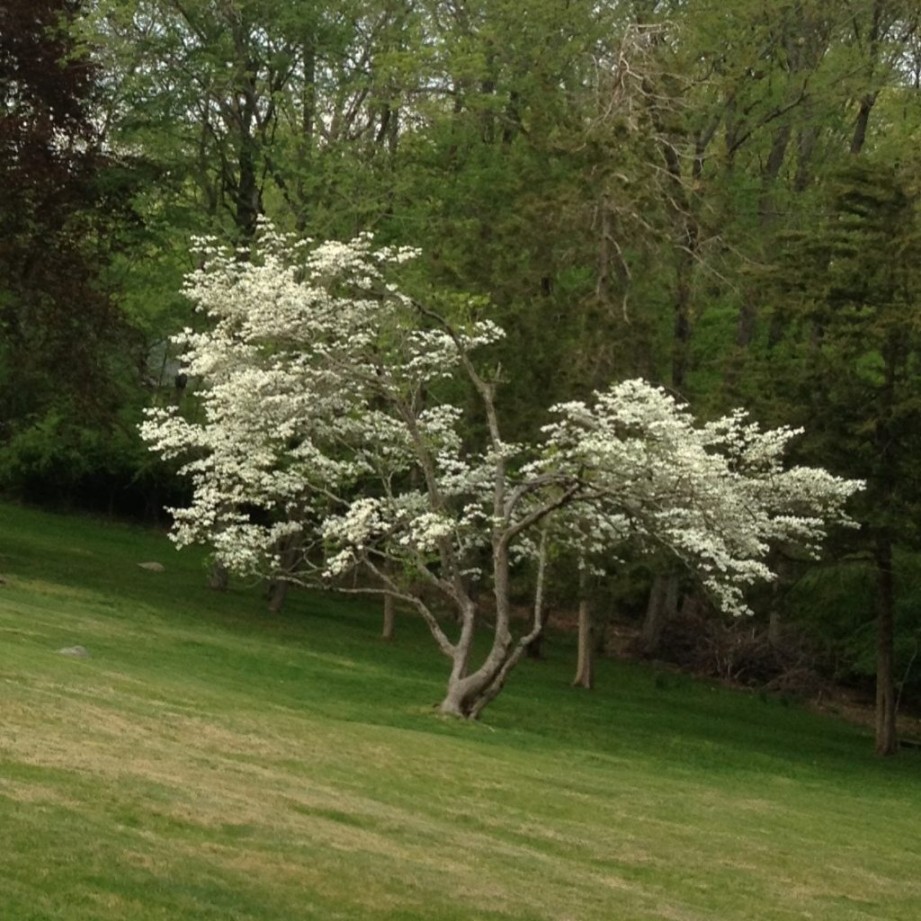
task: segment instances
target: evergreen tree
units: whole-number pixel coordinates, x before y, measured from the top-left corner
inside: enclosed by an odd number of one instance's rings
[[[766,365],[772,392],[787,405],[779,412],[810,426],[812,456],[819,456],[837,472],[866,478],[867,490],[861,501],[863,527],[852,539],[852,547],[874,562],[877,586],[875,612],[877,627],[877,706],[876,749],[881,754],[891,754],[897,749],[894,641],[897,586],[893,550],[899,545],[918,548],[919,538],[917,523],[921,494],[915,464],[921,445],[921,405],[916,388],[921,361],[917,305],[921,290],[919,222],[910,173],[887,162],[861,158],[839,173],[831,188],[827,214],[813,232],[787,236],[786,255],[776,267],[778,302],[772,316],[775,338]]]

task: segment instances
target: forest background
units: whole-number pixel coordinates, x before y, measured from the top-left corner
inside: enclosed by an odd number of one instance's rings
[[[918,5],[910,0],[784,0],[708,2],[497,0],[150,0],[9,0],[0,14],[0,491],[27,501],[161,520],[162,507],[185,498],[172,470],[146,451],[136,432],[145,406],[178,403],[195,412],[194,383],[180,373],[169,335],[199,321],[180,292],[184,275],[195,267],[189,241],[204,232],[247,246],[262,215],[296,234],[325,241],[371,231],[380,243],[422,247],[411,285],[495,319],[509,332],[500,354],[511,438],[533,436],[550,401],[579,398],[613,380],[639,376],[667,387],[706,419],[743,404],[765,425],[803,425],[795,458],[868,483],[854,510],[862,527],[839,535],[821,566],[778,559],[782,578],[755,601],[756,618],[732,622],[711,612],[694,585],[657,560],[628,561],[616,578],[591,587],[596,622],[612,614],[637,626],[641,651],[737,680],[806,693],[833,679],[884,695],[876,747],[894,750],[893,702],[921,702],[921,562],[918,527],[921,392],[918,333],[921,36]],[[557,575],[550,604],[566,612],[577,589]]]

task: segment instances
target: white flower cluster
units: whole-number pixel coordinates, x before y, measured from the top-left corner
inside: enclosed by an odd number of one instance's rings
[[[783,470],[783,451],[798,431],[787,428],[763,432],[740,411],[710,424],[696,427],[688,411],[664,390],[633,379],[596,394],[593,403],[573,402],[552,407],[558,420],[545,427],[548,448],[547,461],[554,469],[567,468],[582,479],[586,510],[580,509],[581,533],[589,535],[616,522],[625,535],[668,547],[698,570],[721,607],[733,613],[745,613],[744,590],[752,582],[773,578],[764,560],[772,544],[793,544],[814,553],[830,522],[849,524],[844,503],[864,484],[834,476],[821,469],[799,467]],[[598,553],[590,541],[586,549]]]
[[[743,590],[750,582],[771,577],[764,561],[770,544],[788,541],[814,550],[829,521],[845,521],[844,503],[860,485],[810,468],[783,469],[782,456],[794,430],[761,431],[740,412],[700,427],[670,395],[639,380],[619,384],[585,401],[557,405],[541,446],[506,444],[498,433],[491,388],[472,371],[470,353],[501,338],[502,330],[489,320],[454,326],[419,308],[387,279],[392,268],[416,255],[410,248],[375,249],[370,236],[308,248],[263,225],[259,248],[243,255],[200,240],[201,267],[188,276],[184,291],[208,322],[203,331],[186,330],[177,337],[185,370],[199,382],[200,412],[186,419],[173,408],[150,410],[141,432],[153,451],[180,462],[194,489],[190,507],[175,510],[174,541],[209,543],[226,566],[241,572],[267,572],[279,565],[279,546],[305,536],[324,551],[312,564],[334,577],[362,560],[397,571],[450,581],[479,570],[489,552],[505,561],[536,552],[528,532],[546,524],[585,559],[600,558],[630,539],[667,546],[696,568],[727,611],[744,612]],[[438,381],[461,370],[470,376],[492,422],[482,444],[471,447],[459,407],[436,400]]]
[[[310,249],[263,224],[256,252],[234,252],[203,238],[196,243],[201,266],[187,277],[183,292],[209,321],[204,331],[185,330],[173,340],[180,347],[183,370],[199,382],[200,413],[189,420],[172,407],[149,410],[140,431],[152,450],[182,462],[181,471],[195,487],[190,507],[174,510],[173,539],[179,544],[208,542],[228,568],[249,572],[271,567],[279,540],[301,528],[312,528],[327,543],[329,574],[343,570],[376,542],[386,541],[404,554],[428,555],[438,540],[458,538],[482,520],[478,498],[468,510],[459,498],[482,486],[482,471],[462,456],[459,408],[420,399],[427,384],[454,373],[464,353],[497,340],[502,331],[489,320],[453,330],[423,326],[411,301],[386,279],[389,269],[417,256],[415,249],[375,246],[369,234],[347,243],[329,242]],[[423,462],[431,464],[432,481],[426,491],[410,484]],[[376,500],[362,496],[362,488],[381,495]],[[432,509],[433,489],[444,509]]]

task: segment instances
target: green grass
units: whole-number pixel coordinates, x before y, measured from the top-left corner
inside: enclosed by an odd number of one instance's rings
[[[921,914],[920,758],[912,751],[889,763],[873,758],[871,740],[858,729],[789,706],[621,663],[602,662],[593,694],[568,688],[573,655],[568,637],[550,637],[548,662],[524,663],[480,724],[462,724],[434,716],[446,669],[420,624],[404,616],[396,644],[381,644],[377,610],[324,596],[294,595],[282,616],[266,614],[258,589],[238,587],[223,596],[205,589],[201,556],[176,553],[159,534],[0,506],[0,769],[0,917],[5,921],[296,921],[300,919],[546,919],[550,921],[789,919],[915,921]],[[78,643],[88,648],[90,659],[69,659],[55,650]],[[136,563],[162,561],[165,573],[146,572]]]

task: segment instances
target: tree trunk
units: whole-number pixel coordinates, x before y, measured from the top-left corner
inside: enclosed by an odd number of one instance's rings
[[[469,659],[473,646],[476,606],[470,600],[461,612],[461,636],[450,653],[453,663],[446,694],[438,708],[440,713],[465,719],[477,719],[488,704],[492,702],[502,690],[509,675],[530,646],[541,634],[543,623],[539,610],[533,621],[531,629],[516,641],[508,629],[507,614],[507,581],[500,573],[497,583],[497,615],[492,647],[482,665],[474,672],[469,672]],[[496,571],[506,569],[507,559],[502,559]],[[507,556],[504,550],[502,556]]]
[[[545,587],[548,550],[548,531],[544,527],[541,532],[541,540],[539,545],[538,568],[536,580],[533,614],[533,623],[539,631],[532,641],[526,645],[526,656],[531,659],[542,659],[542,651],[543,629],[546,619],[544,591]]]
[[[896,697],[894,667],[894,584],[891,540],[888,535],[881,535],[877,540],[876,554],[878,591],[877,604],[877,656],[876,679],[876,730],[875,749],[877,754],[886,756],[895,754],[898,749],[896,722]]]
[[[789,568],[787,560],[781,559],[775,567],[777,577],[772,587],[768,627],[768,640],[771,647],[776,649],[781,645],[783,637],[782,622],[782,613],[784,598],[784,584]]]
[[[451,652],[452,666],[445,695],[438,708],[440,713],[467,719],[472,717],[475,704],[485,682],[480,680],[477,674],[470,676],[469,671],[469,661],[475,636],[476,618],[476,603],[471,599],[464,605],[460,605],[457,614],[457,619],[461,626],[460,635]]]
[[[770,646],[776,649],[781,645],[782,635],[782,630],[780,608],[772,598],[772,603],[769,615],[768,630],[768,641]]]
[[[762,188],[759,205],[759,217],[761,226],[765,227],[772,223],[776,217],[777,211],[777,203],[774,196],[775,184],[785,160],[792,133],[791,125],[782,125],[773,131],[772,143],[766,163],[761,171],[761,177]]]
[[[576,671],[572,686],[593,689],[593,664],[594,656],[593,629],[590,604],[587,599],[581,599],[579,606],[578,639],[578,651]]]
[[[267,594],[269,601],[268,605],[270,612],[277,613],[281,611],[286,600],[290,585],[289,581],[284,578],[284,573],[290,573],[295,572],[298,566],[300,546],[300,541],[296,535],[291,535],[281,539],[279,547],[280,575],[272,579],[269,585]]]
[[[676,391],[681,392],[685,385],[690,362],[690,348],[692,333],[691,315],[692,299],[692,281],[695,262],[696,238],[696,231],[688,220],[688,251],[679,253],[679,258],[674,305],[671,383]]]
[[[390,595],[385,595],[383,607],[383,622],[381,638],[385,641],[393,641],[395,630],[395,599]]]
[[[212,564],[208,579],[208,585],[212,590],[219,591],[226,591],[229,584],[229,572],[227,568],[217,560],[214,560]]]
[[[855,156],[860,154],[865,144],[868,128],[871,113],[876,101],[877,93],[868,93],[861,100],[857,117],[855,123],[850,149],[850,153]]]
[[[270,586],[268,608],[271,613],[279,613],[283,607],[288,593],[289,587],[288,581],[284,579],[274,579]]]
[[[677,611],[679,581],[677,573],[657,574],[651,588],[646,614],[641,633],[640,643],[643,654],[653,656],[659,652],[664,629],[669,620],[673,618]]]
[[[875,749],[877,754],[885,756],[895,754],[898,749],[896,718],[897,701],[894,670],[895,594],[893,560],[893,537],[890,529],[884,525],[875,534],[874,551],[877,573],[877,652],[876,675],[876,728]],[[896,447],[898,440],[893,424],[898,372],[903,363],[904,340],[892,325],[883,351],[885,365],[885,381],[881,394],[874,435],[874,441],[879,455],[880,503],[887,510],[893,509],[896,500],[895,489],[898,473]]]
[[[666,585],[666,579],[661,575],[656,575],[651,586],[648,600],[646,613],[641,631],[640,640],[641,649],[645,655],[654,655],[658,648],[661,636],[664,600]]]
[[[470,692],[463,682],[450,679],[445,697],[438,707],[438,711],[443,715],[451,716],[463,719],[473,719],[478,695]]]
[[[503,686],[509,669],[503,667],[507,660],[503,659],[493,662],[488,661],[480,669],[469,675],[459,675],[452,671],[445,696],[438,708],[440,713],[465,719],[477,719],[482,711],[498,694]]]
[[[593,685],[594,645],[593,640],[593,627],[590,603],[588,597],[588,576],[583,567],[580,571],[579,589],[577,664],[572,686],[592,689]]]

